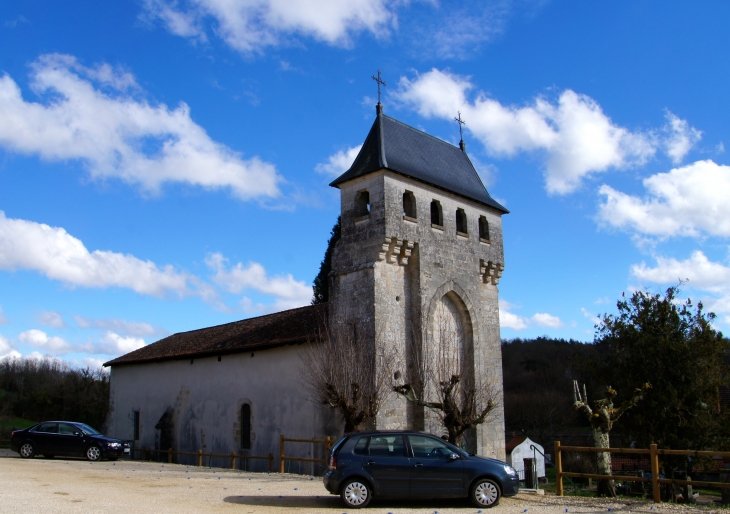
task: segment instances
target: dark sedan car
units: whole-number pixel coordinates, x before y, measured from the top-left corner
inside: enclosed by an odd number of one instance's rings
[[[431,434],[407,431],[377,431],[346,435],[333,446],[329,458],[329,468],[323,479],[325,487],[332,494],[339,494],[347,507],[356,508],[365,507],[373,497],[384,498],[469,498],[477,507],[488,508],[497,505],[501,496],[512,496],[518,494],[519,480],[515,470],[502,461],[470,455],[453,445]]]
[[[117,439],[106,437],[87,425],[82,423],[62,421],[51,421],[39,423],[27,429],[13,431],[11,435],[11,450],[19,453],[22,458],[31,458],[36,455],[40,454],[47,458],[52,458],[57,455],[70,456],[82,456],[91,461],[97,461],[103,458],[115,460],[122,456],[129,454],[130,450],[129,444]]]

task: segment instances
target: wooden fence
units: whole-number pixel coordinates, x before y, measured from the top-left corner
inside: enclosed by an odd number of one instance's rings
[[[314,458],[305,458],[286,456],[285,453],[285,443],[288,442],[304,443],[325,444],[325,455],[328,455],[332,443],[330,436],[326,436],[324,440],[312,439],[304,439],[286,438],[283,434],[280,437],[280,464],[279,469],[280,473],[285,473],[285,460],[294,461],[305,462],[322,463],[327,464],[327,458],[322,459]]]
[[[205,453],[201,450],[194,452],[174,451],[171,447],[167,450],[162,450],[148,449],[144,447],[132,449],[133,452],[141,452],[142,456],[142,460],[147,460],[147,453],[167,454],[167,463],[173,463],[173,455],[186,455],[197,456],[197,466],[202,467],[204,457],[215,458],[231,458],[230,469],[236,469],[236,459],[254,459],[267,460],[268,464],[269,472],[274,472],[274,457],[271,452],[266,456],[248,455],[236,454],[234,451],[229,454],[223,454]]]
[[[650,445],[650,449],[622,448],[608,448],[561,446],[560,441],[555,441],[556,492],[558,496],[563,496],[564,492],[563,485],[563,477],[571,478],[604,479],[640,482],[651,482],[652,484],[654,502],[661,502],[660,488],[658,484],[690,485],[717,488],[730,488],[730,482],[714,482],[659,478],[659,455],[668,455],[702,457],[715,457],[730,458],[730,452],[681,450],[658,449],[656,444]],[[605,452],[624,454],[634,454],[649,455],[651,470],[651,478],[621,475],[606,475],[566,472],[562,471],[562,452],[600,453]]]

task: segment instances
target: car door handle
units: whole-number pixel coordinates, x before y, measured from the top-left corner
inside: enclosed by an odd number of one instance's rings
[[[423,464],[421,463],[417,463],[416,462],[415,467],[423,467]]]
[[[375,461],[371,461],[373,460],[369,461],[368,460],[367,465],[375,465]]]

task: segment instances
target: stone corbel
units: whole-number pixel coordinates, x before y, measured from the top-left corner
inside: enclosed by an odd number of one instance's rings
[[[381,247],[381,248],[380,252],[379,250],[378,261],[382,261],[386,259],[387,255],[388,255],[391,244],[391,238],[387,237],[383,240]]]
[[[401,248],[403,245],[404,241],[393,237],[391,241],[391,245],[387,255],[386,262],[393,264],[395,264],[397,259],[401,252]]]
[[[411,255],[414,246],[414,242],[410,241],[404,241],[400,254],[398,259],[401,266],[406,266]]]
[[[480,274],[482,278],[483,283],[487,284],[498,285],[500,279],[502,275],[504,268],[503,264],[497,263],[492,262],[494,261],[488,261],[480,260]]]

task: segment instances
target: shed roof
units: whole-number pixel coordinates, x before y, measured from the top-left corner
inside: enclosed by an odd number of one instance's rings
[[[509,440],[508,440],[505,446],[506,453],[509,454],[518,446],[528,439],[527,436],[514,436]]]
[[[298,308],[211,327],[174,334],[156,342],[107,362],[103,366],[115,366],[169,360],[194,358],[262,350],[289,344],[303,343],[311,338],[326,321],[328,310],[328,303]]]
[[[384,168],[452,192],[491,207],[503,213],[510,212],[490,196],[465,152],[458,147],[432,136],[383,114],[379,107],[377,117],[358,155],[349,170],[333,181],[330,185],[336,187],[345,182]]]

